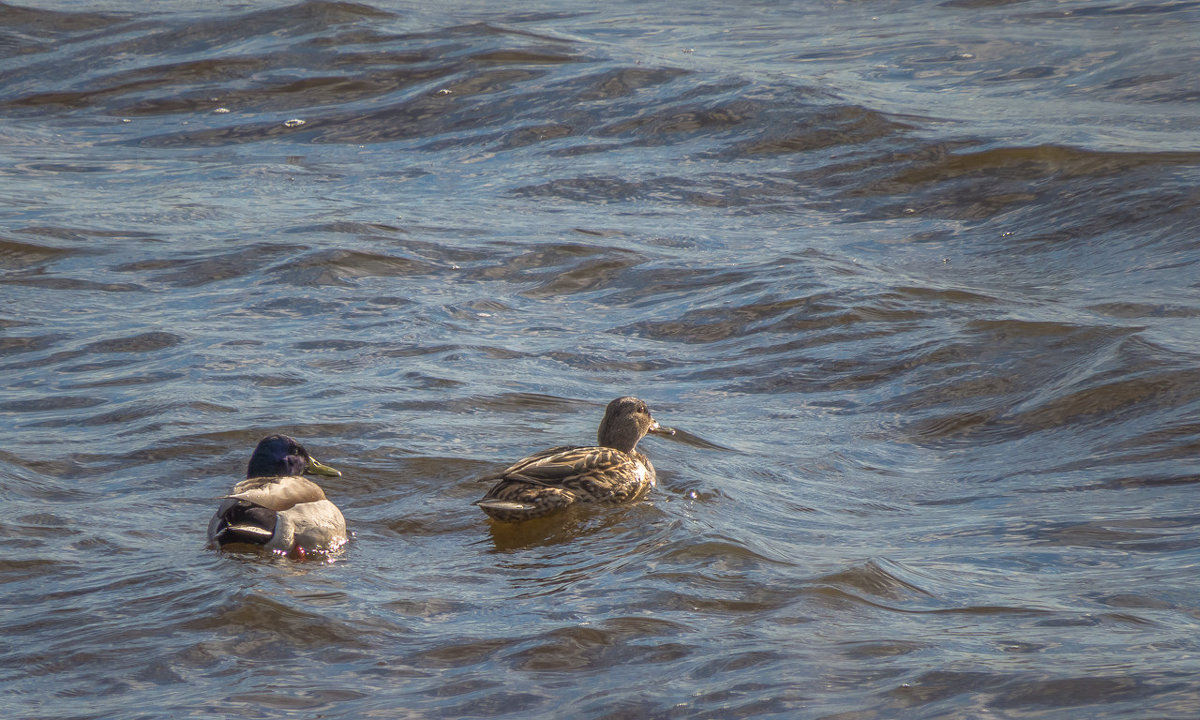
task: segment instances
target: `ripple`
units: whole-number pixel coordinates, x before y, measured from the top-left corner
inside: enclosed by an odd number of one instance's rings
[[[848,588],[853,592],[859,592],[890,600],[904,600],[922,596],[932,597],[931,593],[887,570],[889,566],[893,571],[903,569],[900,565],[890,562],[885,565],[875,561],[871,561],[860,567],[853,568],[819,578],[816,582],[821,585]],[[913,572],[909,571],[905,573],[911,576]]]
[[[154,281],[182,287],[193,287],[226,280],[235,279],[266,269],[269,263],[278,261],[283,255],[293,255],[305,249],[299,246],[268,245],[262,244],[226,253],[206,253],[199,257],[167,257],[124,264],[112,268],[117,271],[149,274],[154,271],[164,271],[152,275]]]
[[[82,350],[86,353],[143,353],[159,351],[176,345],[184,340],[178,335],[165,332],[153,331],[135,335],[98,341],[86,345]]]
[[[12,336],[0,338],[0,355],[5,355],[38,352],[54,346],[70,337],[69,335],[60,333],[50,333],[41,335],[29,336]]]
[[[70,252],[64,249],[8,240],[1,240],[0,245],[0,267],[7,270],[27,268],[33,265],[47,264]]]
[[[84,409],[101,405],[107,402],[104,398],[92,396],[78,395],[64,395],[51,397],[42,397],[37,399],[9,401],[0,404],[0,410],[11,412],[34,413]]]
[[[506,661],[514,670],[534,672],[548,670],[559,672],[585,671],[597,666],[671,662],[685,657],[691,653],[685,644],[673,643],[630,644],[630,640],[638,637],[627,632],[628,628],[611,631],[602,628],[574,627],[553,630],[538,638],[536,643],[506,657]]]
[[[395,277],[430,273],[438,268],[428,263],[407,258],[344,250],[334,250],[314,253],[300,260],[292,260],[279,269],[279,277],[282,281],[300,285],[318,286],[336,284],[361,277]]]
[[[187,629],[200,630],[218,629],[234,637],[243,632],[250,637],[235,641],[240,646],[237,654],[246,657],[272,652],[270,645],[280,641],[299,649],[317,650],[331,645],[341,648],[363,648],[367,645],[360,632],[319,613],[305,610],[295,605],[251,592],[229,602],[225,607],[206,617],[197,617],[184,625]]]
[[[1198,162],[1190,47],[1178,30],[1194,2],[1140,7],[1077,2],[1068,10],[971,0],[923,6],[828,4],[478,8],[392,8],[313,0],[272,7],[86,13],[7,7],[0,46],[5,235],[0,239],[3,499],[2,688],[12,716],[53,718],[180,714],[359,717],[950,717],[992,715],[1184,716],[1195,704],[1194,458],[1200,445],[1195,288]],[[643,441],[661,471],[659,489],[633,506],[580,509],[513,527],[490,523],[471,503],[484,491],[475,479],[533,448],[591,439],[605,401],[630,392],[646,398],[677,435]],[[345,512],[354,541],[326,563],[208,551],[203,528],[261,436],[289,432],[344,473],[321,484]]]

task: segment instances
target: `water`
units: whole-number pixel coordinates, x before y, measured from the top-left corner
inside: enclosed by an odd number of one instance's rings
[[[1200,432],[1200,243],[1200,106],[1196,2],[690,3],[668,8],[638,3],[432,4],[62,2],[0,7],[0,463],[1,494],[0,705],[6,718],[310,717],[731,718],[1191,718],[1200,713],[1200,535],[1194,499]],[[486,491],[473,479],[537,448],[592,439],[606,401],[632,392],[680,434],[643,441],[661,484],[646,502],[513,529],[492,525],[471,503]],[[288,431],[344,475],[320,480],[348,518],[354,540],[327,562],[222,555],[204,548],[206,521],[262,435]]]

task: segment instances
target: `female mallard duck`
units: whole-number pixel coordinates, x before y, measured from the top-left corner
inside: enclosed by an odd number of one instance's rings
[[[539,452],[523,459],[499,473],[480,480],[500,480],[476,505],[495,520],[513,522],[541,517],[577,502],[613,504],[637,499],[656,483],[655,469],[647,457],[634,448],[647,433],[673,435],[675,431],[656,422],[644,402],[634,397],[621,397],[609,403],[598,431],[598,446],[560,446]]]
[[[247,479],[237,484],[230,495],[226,495],[209,524],[208,535],[211,545],[223,548],[234,545],[250,545],[277,552],[303,555],[308,552],[334,550],[347,541],[345,521],[341,512],[326,496],[317,484],[301,475],[305,473],[339,477],[340,472],[313,459],[301,444],[289,436],[273,434],[259,442],[247,466]]]

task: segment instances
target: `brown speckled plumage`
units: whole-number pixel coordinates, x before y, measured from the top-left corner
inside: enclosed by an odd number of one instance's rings
[[[642,497],[656,482],[655,470],[647,457],[635,449],[638,441],[648,433],[674,434],[673,430],[662,426],[653,419],[645,403],[635,397],[622,397],[611,402],[600,425],[597,446],[559,446],[530,455],[497,474],[484,477],[480,481],[498,481],[477,504],[494,520],[513,522],[541,517],[578,502],[614,504],[632,501]]]

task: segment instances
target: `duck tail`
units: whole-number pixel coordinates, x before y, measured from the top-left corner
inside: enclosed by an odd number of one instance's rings
[[[533,519],[550,513],[559,508],[515,501],[495,499],[482,499],[475,503],[490,517],[495,520],[505,522],[516,522]]]
[[[273,538],[278,518],[277,511],[242,501],[233,505],[222,515],[214,538],[219,545],[238,543],[265,545]]]

